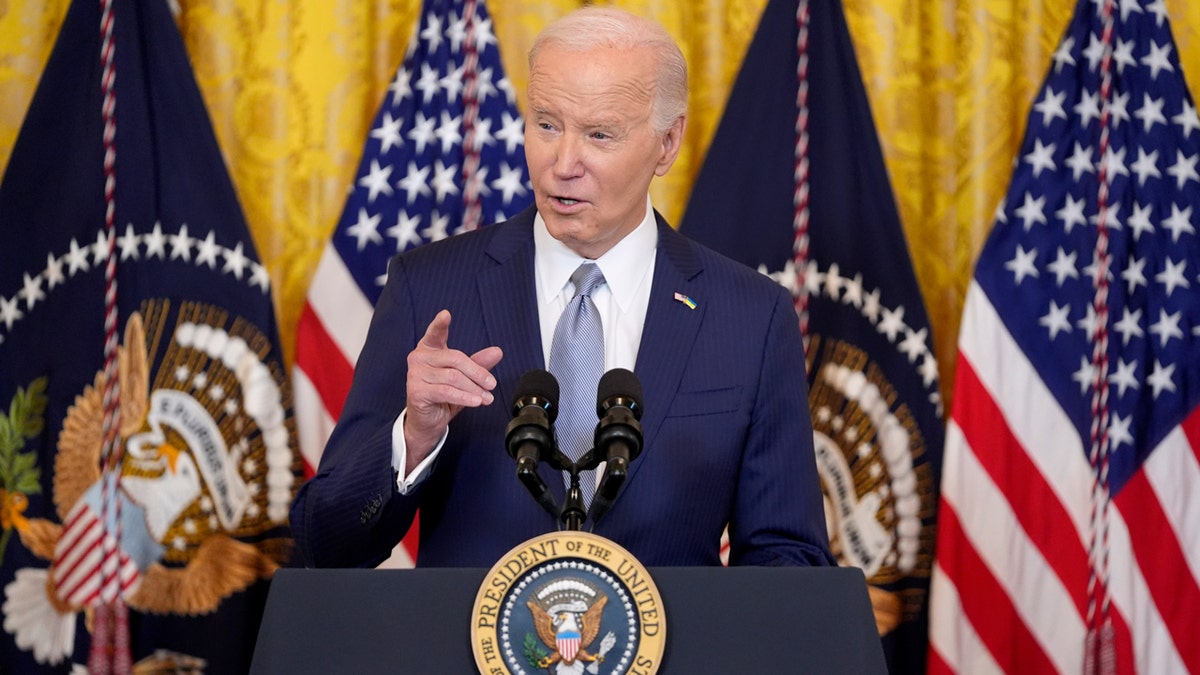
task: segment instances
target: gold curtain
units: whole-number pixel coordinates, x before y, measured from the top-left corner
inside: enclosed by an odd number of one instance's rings
[[[318,257],[339,216],[370,122],[401,60],[420,8],[420,0],[178,0],[180,25],[221,146],[260,253],[271,273],[285,350],[290,364],[296,322]],[[843,0],[916,270],[931,316],[944,383],[952,382],[955,345],[965,289],[1021,140],[1026,114],[1075,3],[1071,0]],[[693,85],[687,138],[675,169],[652,187],[654,202],[677,223],[765,0],[618,0],[610,3],[659,20],[677,38],[689,62]],[[0,166],[6,165],[23,116],[70,0],[0,0]],[[535,33],[551,19],[583,3],[576,0],[487,0],[510,79],[519,93],[527,81],[525,54]],[[1185,73],[1194,92],[1200,78],[1200,3],[1166,0]]]
[[[1074,8],[1075,0],[843,0],[916,272],[930,314],[943,385],[949,402],[959,325],[965,293],[977,256],[992,225],[992,217],[1004,193],[1024,131],[1025,119]],[[1193,94],[1200,83],[1200,4],[1192,0],[1165,0],[1184,73]]]

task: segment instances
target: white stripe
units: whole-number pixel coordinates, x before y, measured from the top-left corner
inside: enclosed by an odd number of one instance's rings
[[[930,644],[953,672],[983,675],[1001,674],[1002,670],[996,663],[972,626],[965,618],[957,588],[935,561],[932,575],[929,599],[930,615]]]
[[[315,273],[307,295],[308,302],[330,336],[350,364],[355,364],[364,344],[374,308],[363,294],[334,247],[330,244],[326,246]]]
[[[1144,575],[1133,556],[1127,523],[1118,509],[1112,508],[1109,519],[1109,590],[1113,604],[1125,619],[1129,629],[1134,650],[1134,658],[1138,672],[1154,674],[1182,673],[1187,672],[1165,624],[1149,592]]]
[[[317,467],[325,445],[334,427],[334,421],[327,410],[320,395],[298,362],[293,370],[293,391],[295,411],[295,420],[301,453],[304,459],[314,471]]]
[[[1181,427],[1177,426],[1152,453],[1143,464],[1144,472],[1179,542],[1193,577],[1200,583],[1200,499],[1195,491],[1200,484],[1200,468],[1194,451]]]
[[[977,283],[972,281],[968,290],[959,349],[970,361],[980,381],[1001,410],[1011,432],[1047,481],[1074,523],[1081,544],[1087,549],[1091,493],[1091,469],[1077,431],[1020,348]]]
[[[992,480],[967,444],[959,427],[953,421],[948,427],[944,474],[954,479],[949,486],[944,487],[943,498],[957,512],[965,538],[982,559],[1013,605],[1015,610],[1047,656],[1060,672],[1081,672],[1086,628],[1072,597],[1036,546],[1031,542],[1010,507],[1005,495]]]

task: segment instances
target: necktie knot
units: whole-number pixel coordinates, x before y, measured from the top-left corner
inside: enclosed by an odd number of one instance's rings
[[[584,296],[591,296],[595,289],[606,281],[601,270],[595,263],[589,261],[581,264],[571,276],[571,280],[575,286],[575,297]]]

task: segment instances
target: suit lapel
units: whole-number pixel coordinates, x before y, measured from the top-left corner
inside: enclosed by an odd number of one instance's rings
[[[505,353],[494,373],[498,381],[497,398],[502,396],[507,405],[514,393],[513,388],[523,373],[530,369],[544,367],[537,308],[533,258],[532,210],[521,213],[508,222],[495,225],[496,234],[488,244],[486,252],[494,264],[481,272],[476,279],[487,336],[492,344],[501,346]]]
[[[642,420],[644,452],[656,452],[656,438],[689,364],[689,357],[704,316],[706,306],[695,282],[702,269],[692,243],[674,230],[657,214],[659,240],[653,282],[635,370],[642,384],[645,410]],[[628,482],[634,479],[645,461],[634,461],[630,466]],[[694,310],[676,297],[676,293],[700,300]]]
[[[498,383],[495,392],[496,399],[507,409],[514,395],[517,382],[526,371],[546,368],[541,340],[534,266],[534,248],[532,226],[535,210],[531,207],[507,222],[491,226],[498,230],[485,251],[494,264],[479,274],[477,283],[487,335],[491,343],[502,347],[505,355],[494,371]],[[561,504],[565,492],[561,473],[543,462],[539,471]]]

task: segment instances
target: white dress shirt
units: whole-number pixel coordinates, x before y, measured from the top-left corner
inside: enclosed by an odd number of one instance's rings
[[[657,226],[650,200],[647,196],[645,214],[639,226],[595,261],[605,277],[605,282],[590,295],[601,317],[605,344],[605,371],[615,368],[634,369],[648,307],[658,240]],[[559,316],[573,297],[575,289],[570,277],[585,259],[551,236],[542,217],[539,213],[534,219],[535,281],[544,363],[548,364],[550,351]],[[448,434],[448,428],[433,450],[408,476],[404,475],[406,448],[403,431],[405,415],[403,410],[392,427],[393,466],[397,471],[397,488],[404,495],[428,475]]]

